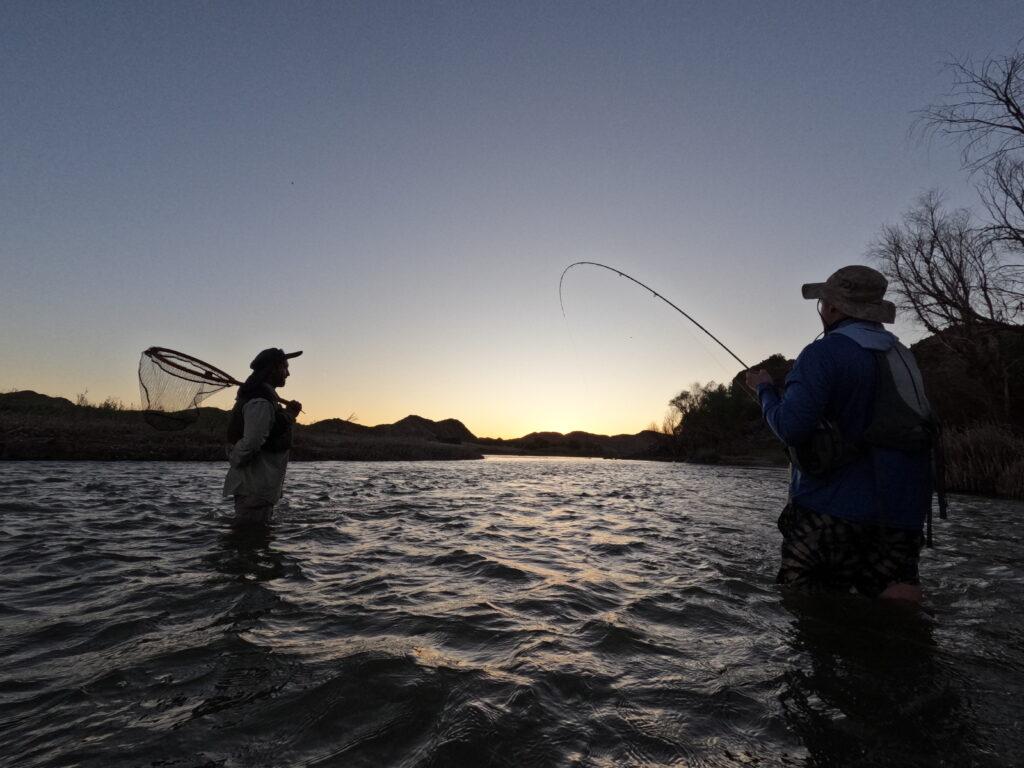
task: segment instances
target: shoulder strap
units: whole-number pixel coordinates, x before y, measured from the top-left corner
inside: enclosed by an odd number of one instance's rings
[[[897,341],[884,355],[879,355],[879,363],[887,365],[890,374],[897,391],[906,404],[918,414],[921,418],[930,420],[932,416],[932,410],[925,393],[922,376],[912,353],[901,343]]]

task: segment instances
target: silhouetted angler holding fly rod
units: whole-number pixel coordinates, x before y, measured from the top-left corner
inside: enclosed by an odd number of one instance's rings
[[[895,305],[884,298],[887,282],[883,275],[867,266],[851,265],[838,270],[824,282],[802,285],[804,299],[816,299],[824,336],[804,348],[786,379],[785,392],[780,394],[766,371],[747,371],[746,384],[757,391],[767,425],[788,448],[793,465],[789,501],[778,521],[783,540],[778,583],[807,591],[844,593],[854,589],[867,596],[922,601],[918,570],[923,527],[927,521],[927,541],[931,543],[931,496],[937,480],[932,470],[933,453],[941,458],[937,424],[925,395],[922,378],[912,353],[882,325],[895,322]],[[944,515],[944,495],[938,470],[940,514]]]

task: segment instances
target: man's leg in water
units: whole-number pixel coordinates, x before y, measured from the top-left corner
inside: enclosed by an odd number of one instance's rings
[[[234,495],[235,517],[233,521],[237,524],[269,524],[273,511],[274,504],[258,498],[244,495]]]
[[[920,584],[918,566],[923,537],[920,531],[870,526],[865,529],[863,536],[864,558],[864,569],[856,585],[859,592],[870,597],[919,603],[924,599]]]
[[[885,599],[900,600],[920,604],[923,600],[923,592],[920,586],[916,585],[901,583],[895,583],[889,585],[879,596],[880,599]]]

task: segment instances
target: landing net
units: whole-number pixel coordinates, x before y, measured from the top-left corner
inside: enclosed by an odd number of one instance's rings
[[[239,385],[239,381],[212,365],[186,354],[161,347],[150,347],[142,353],[139,365],[139,386],[145,421],[156,429],[167,431],[180,430],[195,422],[199,417],[198,407],[206,398],[227,387]]]

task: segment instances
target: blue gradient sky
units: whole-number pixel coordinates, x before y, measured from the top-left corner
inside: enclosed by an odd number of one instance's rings
[[[285,393],[304,401],[307,421],[355,413],[365,425],[393,421],[407,414],[461,418],[476,434],[509,437],[540,429],[633,432],[662,417],[668,398],[695,380],[726,380],[738,370],[722,352],[714,356],[678,315],[611,273],[582,269],[567,276],[565,323],[556,295],[560,270],[579,258],[608,262],[653,285],[697,317],[751,364],[776,351],[792,356],[818,331],[813,303],[801,301],[798,286],[862,258],[882,224],[896,219],[927,187],[942,187],[956,204],[973,201],[955,149],[907,138],[915,110],[942,96],[951,82],[941,65],[952,57],[1007,54],[1023,34],[1019,2],[389,3],[7,3],[0,8],[0,387],[138,402],[135,370],[140,350],[153,344],[183,349],[243,377],[254,352],[269,345],[303,350]],[[232,396],[220,393],[209,404],[229,407]]]

